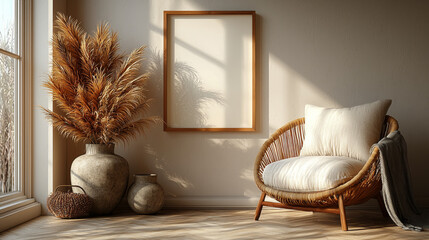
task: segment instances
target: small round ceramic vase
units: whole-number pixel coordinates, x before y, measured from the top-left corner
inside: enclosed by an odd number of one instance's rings
[[[157,182],[157,174],[135,174],[134,177],[134,183],[130,186],[127,197],[129,206],[133,209],[132,210],[139,214],[153,214],[157,212],[162,208],[164,201],[164,192],[161,186]]]

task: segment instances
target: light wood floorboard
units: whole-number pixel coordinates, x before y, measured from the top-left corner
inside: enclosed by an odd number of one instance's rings
[[[269,208],[264,207],[259,221],[253,221],[254,210],[163,210],[157,215],[135,215],[129,212],[123,212],[112,216],[65,220],[49,216],[42,216],[0,234],[0,239],[147,239],[271,239],[360,239],[387,239],[391,240],[398,239],[429,239],[429,231],[417,232],[405,231],[393,224],[390,219],[383,218],[382,214],[378,210],[359,210],[353,209],[347,210],[347,219],[349,226],[349,232],[341,231],[339,215],[307,212],[291,210]]]

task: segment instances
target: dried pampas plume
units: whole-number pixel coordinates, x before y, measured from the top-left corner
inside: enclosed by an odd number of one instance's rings
[[[82,29],[77,21],[60,13],[56,20],[58,31],[54,36],[52,41],[53,51],[52,71],[44,85],[52,95],[59,108],[64,111],[64,116],[44,108],[47,117],[61,134],[74,140],[89,143],[109,144],[121,141],[125,142],[138,133],[142,133],[150,124],[159,121],[156,117],[142,117],[149,107],[149,100],[146,96],[145,81],[149,78],[147,74],[139,75],[141,60],[145,47],[141,47],[135,50],[127,57],[117,53],[119,48],[117,34],[111,32],[107,24],[99,25],[93,36],[87,35]]]

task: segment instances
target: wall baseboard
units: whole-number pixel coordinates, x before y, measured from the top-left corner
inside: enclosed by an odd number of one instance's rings
[[[256,208],[259,198],[252,197],[238,196],[183,196],[179,197],[169,197],[165,199],[165,208],[174,208],[197,209],[252,209]]]

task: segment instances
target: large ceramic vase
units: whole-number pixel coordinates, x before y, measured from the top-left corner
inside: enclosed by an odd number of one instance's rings
[[[134,177],[134,183],[130,187],[128,191],[128,203],[132,210],[139,214],[153,214],[157,212],[162,208],[164,201],[164,193],[162,188],[157,182],[157,174],[135,174]]]
[[[96,144],[86,144],[86,154],[77,157],[73,162],[71,168],[71,184],[81,186],[89,197],[91,197],[94,203],[92,213],[96,215],[103,215],[110,214],[118,205],[126,190],[128,182],[129,172],[128,162],[120,156],[114,154],[114,145]]]

